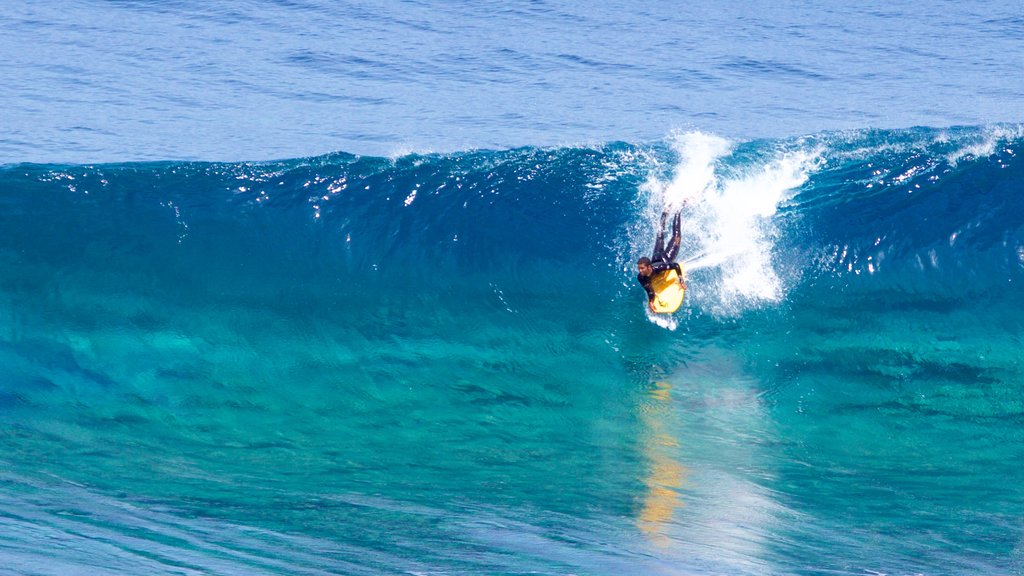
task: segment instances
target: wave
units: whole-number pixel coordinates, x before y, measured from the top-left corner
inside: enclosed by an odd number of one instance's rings
[[[266,163],[157,163],[86,166],[15,165],[2,168],[5,238],[0,246],[9,269],[49,268],[60,277],[80,275],[80,282],[151,283],[180,286],[179,294],[216,293],[243,299],[284,293],[314,299],[324,292],[399,301],[415,292],[457,291],[496,294],[505,300],[566,293],[594,307],[638,298],[632,283],[633,262],[650,249],[660,212],[682,210],[685,219],[682,259],[692,278],[690,307],[724,318],[787,301],[794,288],[889,290],[948,296],[1019,282],[1024,253],[1020,188],[1024,178],[1016,155],[1023,142],[1021,126],[828,133],[787,140],[736,142],[700,133],[680,133],[652,145],[615,143],[595,148],[522,149],[378,158],[342,154]]]
[[[1019,517],[1015,493],[993,496],[992,486],[1016,486],[1012,435],[1018,430],[1024,239],[1020,126],[827,133],[792,139],[738,142],[691,131],[653,143],[374,157],[345,154],[272,162],[5,166],[0,169],[0,424],[9,495],[3,498],[16,544],[42,532],[76,544],[48,560],[54,565],[183,566],[272,571],[344,565],[293,554],[297,541],[377,566],[473,571],[477,561],[434,555],[439,526],[458,542],[487,551],[487,569],[521,570],[524,549],[542,566],[578,566],[583,573],[617,573],[638,557],[741,573],[827,565],[837,549],[854,550],[834,562],[887,569],[951,564],[933,553],[934,535],[976,550],[990,573],[1019,539],[996,515]],[[664,210],[683,210],[682,259],[690,277],[687,301],[674,318],[646,318],[634,262],[649,251]],[[612,556],[578,555],[577,542],[616,542]],[[185,535],[227,533],[212,549]],[[32,568],[42,559],[18,551],[15,564]],[[887,534],[926,534],[894,544]],[[936,526],[937,515],[967,520]]]

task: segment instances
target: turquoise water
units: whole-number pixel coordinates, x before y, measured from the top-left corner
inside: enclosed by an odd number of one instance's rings
[[[302,574],[1019,573],[1022,568],[1021,312],[1024,260],[1019,126],[828,133],[784,140],[734,141],[689,132],[657,142],[377,158],[342,154],[266,163],[138,163],[91,165],[9,165],[0,170],[0,403],[0,551],[7,573]],[[645,316],[632,262],[650,249],[658,213],[685,205],[682,256],[691,289],[672,322]]]
[[[1024,273],[1024,128],[1024,18],[1019,1],[771,4],[647,3],[246,0],[238,2],[67,0],[9,6],[0,20],[0,574],[37,575],[720,574],[1024,574],[1024,456],[1021,346]],[[649,317],[634,278],[635,259],[650,252],[661,211],[682,210],[687,301],[674,317]]]

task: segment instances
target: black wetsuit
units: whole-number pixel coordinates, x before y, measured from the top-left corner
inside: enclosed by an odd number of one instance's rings
[[[678,212],[673,218],[673,237],[667,249],[664,244],[664,231],[667,214],[662,213],[661,223],[651,260],[652,272],[649,276],[637,275],[637,280],[646,291],[649,303],[654,300],[655,294],[652,285],[652,279],[656,274],[673,268],[681,278],[683,273],[678,263],[674,262],[680,246],[681,235],[680,231],[681,225],[681,216]]]

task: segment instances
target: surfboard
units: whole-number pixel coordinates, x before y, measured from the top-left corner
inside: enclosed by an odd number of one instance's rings
[[[682,303],[685,293],[685,289],[679,284],[679,277],[674,269],[670,269],[665,271],[657,273],[652,277],[651,284],[655,293],[655,297],[652,305],[654,312],[664,314],[671,314],[678,310]],[[680,271],[683,267],[680,263]]]

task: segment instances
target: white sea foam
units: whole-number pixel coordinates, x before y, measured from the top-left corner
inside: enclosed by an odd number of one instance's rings
[[[947,154],[946,159],[948,163],[955,166],[959,161],[965,158],[982,158],[995,154],[998,147],[1003,145],[1007,142],[1024,137],[1024,125],[1008,126],[997,125],[988,127],[983,132],[980,138],[969,141],[952,153]],[[948,135],[944,134],[939,137],[948,139]]]
[[[730,142],[720,137],[696,132],[677,135],[673,138],[673,146],[680,156],[680,161],[673,173],[672,180],[662,188],[662,205],[664,210],[670,212],[679,211],[687,204],[703,198],[717,186],[718,179],[715,173],[715,161],[729,153],[732,147]]]
[[[646,312],[648,320],[660,327],[674,332],[678,326],[678,322],[674,316],[662,314],[657,314],[653,313],[648,309]]]
[[[778,233],[773,219],[779,207],[797,187],[804,183],[818,156],[816,151],[790,152],[747,166],[732,166],[729,175],[722,175],[716,166],[726,164],[733,145],[723,138],[692,131],[673,138],[673,145],[681,158],[668,183],[659,183],[655,180],[647,183],[650,199],[648,214],[652,228],[663,210],[671,213],[682,209],[683,245],[679,257],[688,273],[692,275],[690,298],[698,305],[716,314],[730,316],[767,302],[778,302],[783,296],[783,284],[772,261],[774,241]]]

